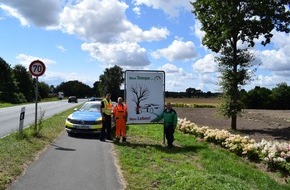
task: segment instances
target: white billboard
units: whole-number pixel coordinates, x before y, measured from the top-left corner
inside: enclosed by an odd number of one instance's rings
[[[125,70],[125,97],[128,110],[128,115],[127,124],[150,123],[150,121],[160,115],[164,109],[164,105],[165,99],[164,100],[165,82],[165,75],[164,71],[157,71],[135,70]]]

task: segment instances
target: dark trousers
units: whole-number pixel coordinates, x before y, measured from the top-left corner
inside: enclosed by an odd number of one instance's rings
[[[173,125],[168,126],[164,127],[165,138],[166,136],[168,146],[172,146],[172,144],[174,140],[174,130],[175,132]]]
[[[104,114],[105,118],[106,119],[102,121],[102,127],[100,137],[100,139],[105,139],[105,135],[107,139],[111,139],[112,138],[111,135],[111,115],[108,115]]]

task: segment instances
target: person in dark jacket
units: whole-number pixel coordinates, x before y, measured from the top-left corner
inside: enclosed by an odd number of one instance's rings
[[[167,140],[167,144],[169,148],[172,148],[173,146],[174,136],[174,132],[177,125],[177,114],[175,110],[173,109],[172,108],[171,103],[167,103],[166,108],[162,113],[161,115],[160,115],[156,118],[151,121],[152,122],[157,122],[161,120],[162,119],[164,119],[164,130],[165,136]]]
[[[111,94],[109,93],[107,93],[105,98],[101,101],[101,104],[100,111],[102,115],[102,127],[100,137],[100,141],[105,141],[105,133],[106,135],[108,140],[112,140],[111,133],[111,128],[112,126],[111,121],[112,107]]]

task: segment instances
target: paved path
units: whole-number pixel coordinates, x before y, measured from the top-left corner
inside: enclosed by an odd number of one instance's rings
[[[112,155],[112,142],[102,142],[95,136],[83,136],[70,137],[64,131],[59,138],[53,143],[44,152],[40,154],[39,158],[28,167],[24,175],[14,182],[9,189],[14,190],[119,190],[124,188],[120,179],[119,174]]]

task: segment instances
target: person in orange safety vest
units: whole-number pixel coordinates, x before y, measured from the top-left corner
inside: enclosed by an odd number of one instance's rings
[[[127,107],[123,102],[123,101],[122,97],[118,97],[117,101],[117,105],[114,106],[113,111],[113,118],[115,122],[116,130],[116,141],[119,142],[120,140],[121,135],[122,137],[122,142],[126,142],[126,126],[127,118],[128,114]]]

